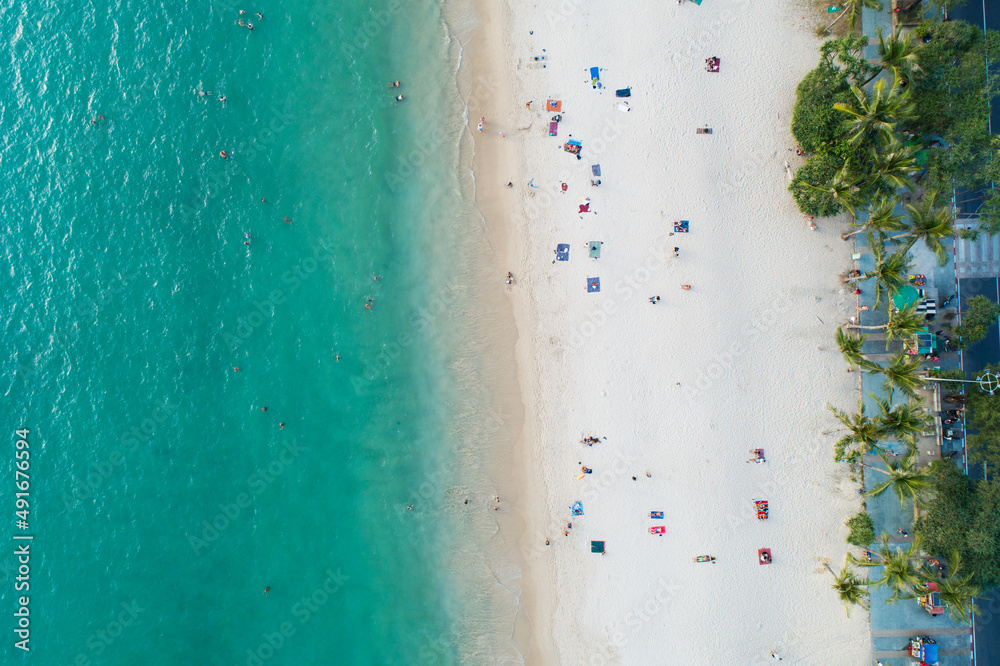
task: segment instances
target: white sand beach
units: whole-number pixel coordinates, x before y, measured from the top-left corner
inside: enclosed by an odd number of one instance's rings
[[[594,664],[767,664],[772,649],[792,664],[869,664],[868,614],[856,608],[848,619],[823,562],[839,571],[847,551],[845,520],[861,508],[856,485],[832,459],[832,418],[824,404],[851,407],[858,394],[838,351],[824,351],[853,304],[837,277],[850,266],[850,244],[840,241],[844,221],[823,220],[813,232],[788,195],[785,164],[799,165],[789,127],[797,81],[818,61],[812,9],[782,0],[704,0],[703,4],[648,1],[526,3],[485,7],[482,31],[504,55],[472,86],[469,113],[477,160],[477,199],[498,250],[498,271],[512,270],[517,282],[509,291],[516,315],[518,375],[525,405],[525,429],[515,456],[519,471],[516,511],[527,525],[521,537],[526,611],[532,629],[527,663]],[[548,136],[548,97],[563,101],[557,138]],[[561,148],[570,137],[583,143],[581,161]],[[755,499],[769,500],[769,520],[756,520]],[[553,262],[557,243],[570,244],[569,262]],[[746,463],[753,448],[764,448],[767,464]],[[600,259],[588,258],[587,241],[603,241]],[[771,548],[773,564],[758,565],[757,549]],[[689,220],[690,233],[673,235],[673,220]],[[704,71],[709,56],[722,58],[719,74]],[[600,67],[601,89],[591,87],[591,66]],[[604,540],[607,554],[591,554],[591,540]],[[601,185],[591,186],[592,164],[601,165]],[[586,514],[571,518],[570,505],[579,499]],[[599,276],[601,292],[587,293],[587,281]],[[589,196],[592,213],[578,214],[578,204]],[[698,555],[714,555],[716,564],[692,563]],[[587,434],[602,438],[590,448],[579,442]],[[616,100],[615,89],[628,87],[632,97]],[[487,117],[482,133],[474,128],[480,115]],[[655,525],[665,526],[664,536],[649,534]]]

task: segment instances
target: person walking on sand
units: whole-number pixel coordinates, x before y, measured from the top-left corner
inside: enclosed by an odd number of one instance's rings
[[[770,653],[773,659],[777,661],[781,661],[782,659],[781,657],[777,655],[774,651],[771,651]]]
[[[485,117],[481,117],[481,119],[478,124],[478,129],[481,133],[483,130],[485,121]]]

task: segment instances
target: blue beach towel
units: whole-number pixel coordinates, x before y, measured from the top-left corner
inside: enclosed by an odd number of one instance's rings
[[[674,232],[683,233],[689,232],[689,221],[674,221]]]
[[[599,69],[598,67],[591,67],[590,69],[591,81],[592,87],[596,89],[602,87],[600,82]]]
[[[599,277],[592,277],[587,279],[587,289],[588,293],[600,292],[600,281]]]
[[[573,516],[580,516],[584,515],[582,504],[579,500],[573,503],[571,510]]]
[[[556,254],[556,261],[568,261],[569,257],[569,251],[570,247],[569,244],[562,243],[557,245]]]

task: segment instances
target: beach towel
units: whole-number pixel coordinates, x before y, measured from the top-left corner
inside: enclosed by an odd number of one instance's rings
[[[650,518],[653,519],[663,519],[663,511],[651,511],[650,514]]]
[[[623,98],[630,97],[631,93],[630,88],[616,90],[616,97]]]
[[[598,553],[603,554],[605,551],[605,541],[591,541],[591,553]]]
[[[602,241],[589,241],[589,257],[595,259],[600,258],[601,254],[601,247],[603,243]]]
[[[593,277],[591,278],[587,278],[587,289],[588,293],[600,292],[600,281],[599,277]]]
[[[588,196],[580,205],[579,203],[579,208],[578,213],[585,213],[590,212],[590,199]]]
[[[712,134],[712,130],[713,129],[705,127],[707,128],[696,128],[696,133],[699,134]]]
[[[651,534],[662,536],[665,532],[665,527],[661,526],[657,526],[653,527],[650,527],[649,530]]]
[[[549,125],[549,136],[558,136],[558,122],[552,121]]]
[[[556,261],[568,261],[569,257],[569,253],[570,245],[568,244],[562,243],[557,245],[556,254]]]
[[[592,165],[592,174],[596,177],[601,177],[601,168],[599,164],[594,164],[596,165]]]
[[[546,111],[555,112],[561,112],[561,100],[556,100],[548,99],[546,103]]]
[[[584,515],[582,504],[579,500],[573,503],[571,510],[573,516],[580,516]]]
[[[591,67],[590,69],[591,81],[592,87],[596,89],[602,87],[600,82],[599,69],[598,67]]]
[[[681,233],[687,233],[689,230],[689,221],[674,221],[674,232]]]

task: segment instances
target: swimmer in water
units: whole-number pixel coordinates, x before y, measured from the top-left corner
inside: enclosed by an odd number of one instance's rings
[[[233,367],[233,371],[236,372],[240,372],[240,368],[238,367]]]
[[[212,94],[212,91],[199,91],[198,94],[199,96],[206,97]]]
[[[290,224],[292,221],[291,219],[286,217],[287,218],[283,218],[283,222]]]
[[[285,424],[282,422],[280,422],[279,425],[279,429],[283,430]]]
[[[218,154],[224,159],[228,159],[228,155],[227,151],[223,150]]]
[[[400,87],[400,82],[398,81],[394,81],[394,82],[389,84],[389,87],[396,88]]]
[[[340,357],[339,352],[335,354],[335,360],[336,362],[340,362]]]
[[[262,21],[263,17],[262,13],[258,12],[257,11],[256,15],[260,21],[261,19]]]
[[[261,408],[262,412],[267,412],[268,410],[267,406],[262,406]]]
[[[228,100],[227,99],[225,95],[220,95],[219,97],[219,101],[223,103],[224,103]]]
[[[398,95],[395,99],[397,101],[403,101],[403,97],[402,95]]]
[[[263,590],[263,594],[264,596],[268,596],[270,588],[269,586]]]

